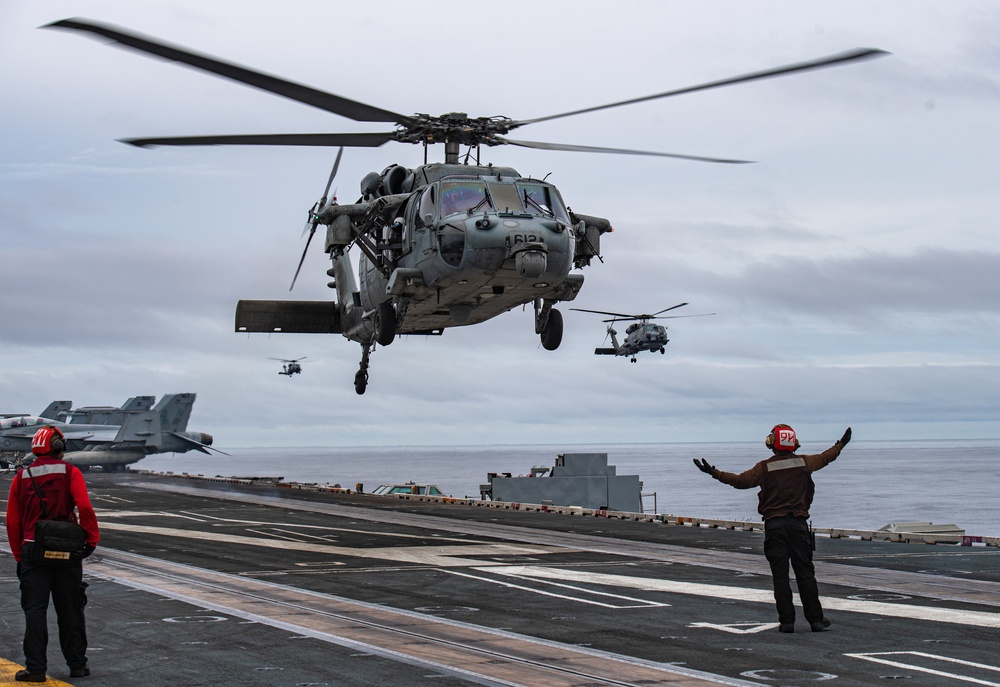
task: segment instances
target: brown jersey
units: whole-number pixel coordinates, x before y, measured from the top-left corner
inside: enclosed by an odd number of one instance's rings
[[[764,520],[775,517],[792,515],[807,518],[815,489],[811,474],[829,464],[838,457],[842,449],[842,445],[839,441],[821,454],[801,455],[788,451],[779,451],[769,458],[759,462],[747,471],[737,474],[716,469],[712,474],[715,479],[739,489],[760,488],[758,510]]]

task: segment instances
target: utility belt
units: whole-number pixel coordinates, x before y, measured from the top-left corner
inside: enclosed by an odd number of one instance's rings
[[[808,518],[805,516],[800,516],[790,513],[785,515],[775,516],[765,519],[765,524],[772,521],[785,520],[798,520],[804,522],[806,522]]]

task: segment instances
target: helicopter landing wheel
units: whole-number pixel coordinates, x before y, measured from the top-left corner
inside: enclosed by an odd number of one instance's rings
[[[637,362],[635,357],[632,357],[630,360],[631,363],[635,363]]]
[[[661,347],[659,350],[659,351],[661,354],[665,354],[665,349]]]
[[[548,317],[540,335],[543,348],[550,351],[556,350],[560,346],[563,333],[563,320],[560,311],[553,308],[549,313]]]
[[[354,383],[356,392],[359,395],[363,395],[366,391],[368,380],[368,373],[363,371],[358,371],[356,374]]]
[[[372,344],[362,344],[362,357],[358,371],[355,376],[354,384],[357,395],[363,395],[366,390],[368,382],[368,376],[369,360],[372,347]]]
[[[376,342],[380,345],[387,346],[392,343],[395,337],[397,329],[397,320],[395,310],[391,301],[385,301],[378,306],[376,312],[374,321]]]

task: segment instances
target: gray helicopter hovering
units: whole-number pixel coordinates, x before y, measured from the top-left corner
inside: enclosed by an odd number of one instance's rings
[[[171,60],[357,121],[394,124],[394,130],[379,132],[194,136],[124,139],[138,147],[219,145],[377,147],[393,142],[424,145],[424,164],[413,168],[393,164],[362,178],[359,200],[348,205],[327,200],[340,160],[339,152],[323,194],[308,213],[309,236],[292,283],[293,287],[317,227],[326,226],[324,249],[331,261],[328,286],[336,291],[336,301],[238,301],[235,326],[241,332],[339,333],[362,346],[361,366],[355,376],[355,391],[362,395],[367,387],[370,354],[377,345],[387,346],[402,334],[440,335],[448,327],[476,325],[522,305],[534,305],[534,329],[546,350],[556,350],[562,341],[563,321],[556,304],[575,299],[584,284],[583,275],[572,271],[588,266],[595,256],[602,261],[600,237],[613,229],[608,219],[572,211],[553,184],[522,174],[511,167],[480,163],[481,147],[507,145],[546,150],[642,155],[731,164],[745,161],[647,151],[507,139],[505,135],[522,126],[687,93],[854,62],[888,54],[878,49],[856,49],[835,55],[633,99],[524,120],[502,116],[472,117],[460,112],[406,115],[388,111],[86,19],[65,19],[47,26],[94,34],[134,50]],[[427,148],[432,144],[444,143],[445,162],[427,163]],[[356,246],[359,252],[357,277],[347,252]]]
[[[298,359],[289,359],[269,358],[272,360],[277,360],[283,363],[283,369],[277,374],[290,377],[295,374],[300,374],[302,371],[302,367],[299,362],[307,358],[304,356]]]
[[[602,320],[608,324],[607,333],[612,342],[612,348],[600,347],[595,349],[595,355],[630,356],[630,362],[635,363],[637,354],[644,351],[660,352],[665,355],[665,347],[669,340],[666,326],[650,323],[650,320],[710,316],[716,313],[708,313],[697,315],[662,316],[663,313],[688,305],[688,303],[681,303],[651,314],[628,314],[573,308],[571,310],[612,316],[612,319]],[[619,345],[617,338],[617,332],[613,327],[614,323],[622,321],[633,322],[627,327],[625,340]]]

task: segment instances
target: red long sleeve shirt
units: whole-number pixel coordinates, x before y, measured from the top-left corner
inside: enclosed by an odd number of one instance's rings
[[[45,496],[45,503],[49,519],[67,520],[79,523],[86,533],[87,544],[96,547],[99,541],[99,531],[96,515],[90,501],[84,478],[80,470],[74,466],[48,456],[39,456],[28,469],[38,488]],[[21,469],[11,483],[6,512],[6,526],[10,549],[16,561],[20,561],[23,543],[34,541],[35,523],[43,517],[39,497],[25,469]]]

